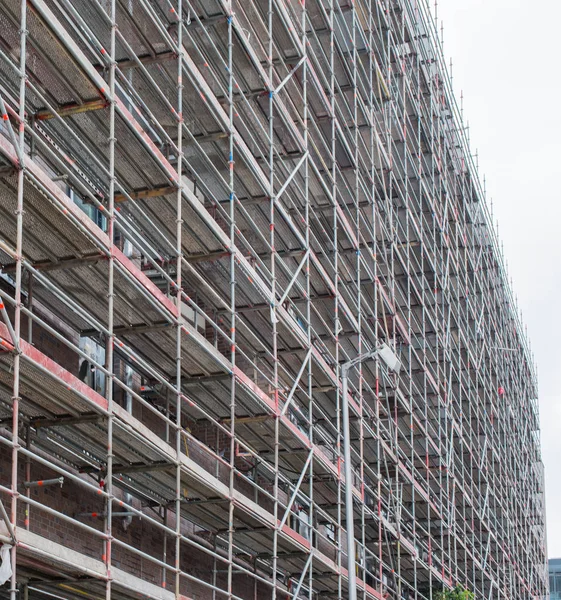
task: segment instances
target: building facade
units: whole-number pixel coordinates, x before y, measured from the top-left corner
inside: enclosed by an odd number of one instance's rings
[[[549,580],[550,600],[561,600],[561,559],[557,558],[558,559],[549,559],[548,563],[549,567]]]
[[[482,599],[528,600],[548,593],[536,375],[458,107],[453,96],[435,24],[424,0],[0,0],[0,387],[0,538],[4,544],[2,598],[205,599],[346,598],[428,600],[438,591],[461,584]],[[370,354],[350,370],[345,396],[341,379],[343,364]]]

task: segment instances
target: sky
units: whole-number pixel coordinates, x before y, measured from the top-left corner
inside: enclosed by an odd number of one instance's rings
[[[463,89],[464,120],[469,121],[472,151],[478,150],[480,172],[486,176],[488,198],[492,198],[494,212],[513,284],[528,332],[538,369],[542,451],[545,468],[549,558],[561,556],[561,184],[561,82],[559,77],[561,2],[553,0],[438,0],[438,21],[443,23],[444,52],[448,62],[452,59],[453,86],[458,100]]]

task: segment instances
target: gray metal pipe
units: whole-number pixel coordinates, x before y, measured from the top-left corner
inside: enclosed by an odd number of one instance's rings
[[[344,459],[345,491],[345,509],[347,540],[347,548],[348,588],[348,600],[356,600],[356,581],[354,525],[352,481],[351,450],[350,445],[350,424],[348,400],[348,377],[349,371],[352,366],[352,362],[350,361],[343,365],[341,370],[342,388],[342,404]]]

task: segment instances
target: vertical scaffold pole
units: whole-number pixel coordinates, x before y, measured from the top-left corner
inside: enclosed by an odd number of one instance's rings
[[[302,32],[302,47],[304,54],[304,61],[302,67],[303,122],[303,128],[304,150],[306,157],[303,167],[304,172],[305,238],[307,255],[305,272],[306,300],[307,343],[309,351],[312,345],[311,296],[310,255],[310,221],[311,215],[309,193],[309,155],[308,151],[309,135],[308,121],[309,117],[308,94],[308,62],[307,50],[308,46],[307,29],[307,9],[306,0],[302,0],[301,26]],[[312,456],[309,468],[309,498],[310,502],[308,514],[308,531],[311,554],[313,550],[315,541],[314,485],[314,461]],[[313,380],[313,363],[310,354],[307,370],[308,420],[308,436],[311,444],[314,444]],[[313,573],[314,563],[312,554],[308,568],[308,599],[313,600]]]
[[[183,229],[182,198],[184,185],[183,178],[184,157],[183,146],[183,80],[182,76],[183,64],[183,0],[177,0],[176,16],[178,21],[177,38],[177,152],[177,171],[178,175],[176,201],[176,306],[178,323],[176,330],[176,371],[175,376],[176,382],[176,437],[175,441],[176,451],[176,486],[175,509],[176,516],[175,531],[175,580],[174,591],[176,600],[181,597],[180,589],[181,581],[181,527],[182,523],[181,512],[182,501],[181,468],[182,438],[183,434],[182,421],[182,309],[183,281],[182,277],[183,253],[182,233]]]
[[[111,0],[110,7],[110,20],[111,24],[110,39],[109,91],[110,97],[109,116],[109,195],[107,213],[107,231],[110,247],[110,253],[108,263],[108,320],[106,342],[106,366],[108,373],[106,377],[106,396],[108,405],[107,434],[107,461],[106,466],[105,489],[107,494],[106,505],[105,529],[106,537],[104,559],[106,570],[106,600],[111,600],[112,592],[112,524],[113,480],[113,420],[114,370],[114,283],[115,261],[115,205],[114,200],[116,189],[115,163],[116,143],[115,118],[116,114],[115,99],[116,63],[116,0]]]
[[[21,349],[20,351],[22,303],[22,292],[23,226],[24,190],[24,174],[25,164],[21,161],[18,165],[18,178],[16,220],[16,253],[14,330],[16,351],[14,355],[13,371],[12,458],[11,489],[12,494],[11,509],[11,526],[17,537],[17,507],[18,487],[19,429],[20,373]],[[27,14],[27,2],[22,0],[20,6],[20,60],[19,64],[20,72],[19,103],[19,134],[18,138],[19,150],[14,148],[20,157],[20,161],[24,160],[25,132],[26,72]],[[10,600],[16,600],[18,594],[17,585],[17,551],[15,543],[11,550],[12,573],[10,585]],[[8,121],[7,126],[12,127]]]
[[[227,595],[229,599],[233,597],[234,524],[234,509],[235,461],[236,448],[235,431],[236,409],[236,377],[235,373],[236,363],[236,263],[235,256],[236,214],[235,177],[235,153],[234,134],[235,128],[234,87],[235,83],[234,78],[233,48],[234,23],[233,2],[230,0],[228,18],[228,91],[229,155],[228,159],[229,167],[229,210],[230,228],[229,232],[230,254],[230,306],[231,314],[230,321],[231,357],[232,371],[230,381],[230,444],[229,451],[230,455],[229,468],[229,502]]]
[[[278,383],[278,346],[277,323],[277,291],[276,268],[275,229],[275,198],[274,129],[274,114],[275,110],[274,87],[274,71],[273,58],[274,46],[273,42],[274,12],[274,0],[269,0],[268,7],[268,53],[269,105],[269,123],[268,135],[269,153],[268,160],[270,203],[269,221],[270,234],[269,239],[271,262],[270,268],[271,276],[271,300],[272,304],[270,313],[272,332],[273,378],[272,391],[274,396],[275,424],[274,455],[274,505],[273,514],[275,526],[273,534],[272,595],[272,600],[276,600],[277,596],[279,518],[279,430],[280,425]]]

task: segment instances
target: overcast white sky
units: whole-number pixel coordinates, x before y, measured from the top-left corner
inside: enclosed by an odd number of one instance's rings
[[[464,114],[470,125],[472,147],[479,150],[480,171],[486,175],[488,195],[492,198],[505,254],[536,359],[539,377],[543,459],[545,464],[549,557],[561,557],[561,274],[561,120],[560,47],[561,1],[552,0],[438,0],[438,20],[444,23],[444,51],[448,61],[452,58],[454,86],[457,96],[464,91]]]

